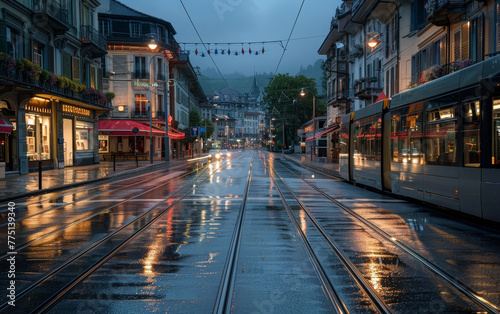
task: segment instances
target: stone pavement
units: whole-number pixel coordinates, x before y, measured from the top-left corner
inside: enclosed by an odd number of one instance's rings
[[[124,176],[140,172],[145,172],[184,164],[188,161],[184,159],[176,159],[169,162],[161,161],[156,161],[152,164],[148,161],[139,161],[137,168],[135,161],[116,161],[116,170],[113,172],[113,162],[107,161],[103,161],[99,164],[83,166],[68,167],[61,169],[46,170],[42,172],[42,190],[39,190],[39,173],[35,172],[24,175],[10,176],[0,180],[0,202],[4,202],[18,198],[47,193],[60,190],[100,181],[110,178]]]
[[[312,168],[327,172],[340,177],[339,167],[338,163],[327,162],[326,158],[318,158],[313,156],[311,161],[311,154],[300,154],[296,153],[294,154],[280,154],[284,157],[300,164],[308,166]]]

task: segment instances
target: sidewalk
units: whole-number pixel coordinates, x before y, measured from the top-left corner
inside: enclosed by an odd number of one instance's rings
[[[312,168],[326,172],[336,176],[340,176],[339,167],[338,163],[327,162],[325,158],[320,158],[313,156],[312,161],[311,160],[311,154],[301,154],[295,153],[293,154],[280,154],[280,156],[284,157],[294,162],[311,167]]]
[[[115,178],[141,172],[145,172],[185,164],[187,159],[176,159],[169,162],[163,161],[156,161],[152,164],[148,161],[139,161],[137,168],[135,161],[116,161],[116,171],[113,171],[113,162],[109,161],[102,161],[98,164],[83,166],[67,167],[63,169],[46,170],[42,172],[42,190],[39,190],[39,173],[35,172],[24,175],[10,176],[0,180],[0,202],[6,202],[13,199],[41,194],[47,193],[78,186],[86,184],[98,182],[110,178]]]

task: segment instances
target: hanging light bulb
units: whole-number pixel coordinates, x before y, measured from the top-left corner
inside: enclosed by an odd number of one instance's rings
[[[231,53],[230,46],[228,43],[228,47],[227,54],[230,55]]]
[[[251,47],[249,42],[249,50],[248,51],[251,56],[252,52]]]
[[[263,55],[265,51],[264,46],[264,42],[263,45],[262,50],[261,51]]]
[[[259,55],[259,52],[257,51],[256,50],[255,55]]]
[[[201,57],[205,57],[204,51],[203,53],[202,51]]]
[[[210,54],[210,44],[208,44],[208,47],[207,52],[209,56]]]
[[[214,53],[216,55],[218,55],[217,43],[216,45],[215,43],[215,48],[216,46]]]
[[[241,52],[243,56],[245,52],[244,50],[243,43],[242,45],[242,49]]]
[[[238,56],[238,52],[235,52],[234,55],[237,56]]]
[[[223,55],[225,54],[225,50],[223,48],[221,51],[222,56]]]
[[[197,44],[195,44],[196,48],[195,53],[195,55],[198,55]]]

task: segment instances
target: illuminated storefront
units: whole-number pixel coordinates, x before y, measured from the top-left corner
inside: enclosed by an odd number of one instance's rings
[[[66,104],[62,104],[63,124],[63,136],[64,142],[63,146],[64,158],[64,166],[80,165],[93,163],[94,139],[94,123],[91,110]]]
[[[26,107],[25,124],[26,122],[26,140],[27,146],[26,153],[28,160],[28,168],[34,168],[38,167],[38,161],[42,161],[42,166],[47,167],[53,167],[53,145],[51,137],[52,131],[52,110],[50,101],[42,98],[34,97],[28,103]]]

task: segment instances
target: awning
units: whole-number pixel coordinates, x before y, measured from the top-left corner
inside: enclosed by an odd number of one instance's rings
[[[185,137],[185,133],[179,131],[172,128],[169,129],[168,134],[169,138],[176,139],[184,139]]]
[[[0,133],[5,133],[10,134],[12,131],[14,127],[13,126],[7,118],[5,118],[0,112]]]
[[[339,125],[337,125],[329,129],[322,131],[318,133],[313,136],[306,138],[306,142],[310,142],[314,140],[315,139],[319,138],[325,134],[330,132],[334,131],[339,128]]]
[[[139,136],[150,136],[150,127],[136,121],[132,120],[112,119],[114,120],[100,120],[98,124],[98,129],[101,135],[124,136],[132,136],[136,135]],[[152,130],[153,136],[165,136],[166,132],[153,126]],[[139,129],[139,133],[133,133],[132,130],[135,126]]]

